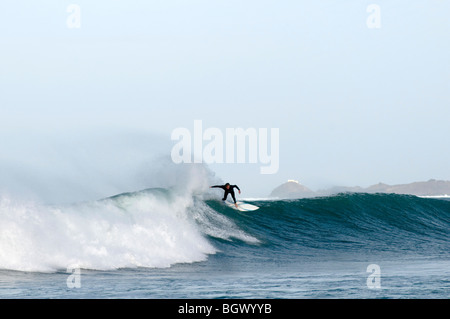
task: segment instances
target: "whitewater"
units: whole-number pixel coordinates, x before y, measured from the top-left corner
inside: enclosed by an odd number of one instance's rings
[[[32,202],[19,202],[7,197],[1,197],[0,202],[0,269],[46,272],[57,271],[71,266],[87,269],[108,270],[133,267],[168,267],[177,263],[189,263],[206,260],[208,255],[217,252],[206,236],[229,240],[233,238],[256,244],[257,239],[244,233],[228,218],[215,211],[204,202],[190,194],[180,193],[175,189],[152,188],[132,193],[122,194],[96,201],[54,206],[39,204]]]
[[[37,201],[20,199],[3,193],[0,197],[0,296],[11,298],[381,298],[447,298],[450,284],[450,201],[395,194],[339,194],[332,196],[293,200],[247,199],[261,208],[255,212],[238,212],[222,204],[219,195],[208,189],[214,180],[210,173],[197,166],[191,166],[170,187],[155,187],[119,194],[96,200],[66,204],[47,204]],[[370,264],[380,268],[381,286],[373,290],[368,283]],[[71,274],[68,269],[80,268],[81,282],[80,288],[69,288],[66,280]]]

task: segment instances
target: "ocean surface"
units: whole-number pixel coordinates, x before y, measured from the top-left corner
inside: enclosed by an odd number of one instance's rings
[[[153,188],[136,192],[122,194],[101,200],[65,205],[49,205],[17,200],[4,196],[0,197],[0,298],[432,298],[447,299],[450,295],[450,203],[448,199],[422,198],[406,195],[349,193],[326,197],[292,200],[245,200],[261,208],[253,212],[240,212],[225,206],[218,197],[182,192],[175,189]]]

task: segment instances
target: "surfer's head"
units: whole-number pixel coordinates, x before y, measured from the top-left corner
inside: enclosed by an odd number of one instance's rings
[[[228,190],[230,186],[230,184],[228,183],[226,183],[225,186]]]

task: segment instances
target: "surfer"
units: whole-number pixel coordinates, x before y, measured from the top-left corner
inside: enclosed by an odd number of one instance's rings
[[[234,188],[237,188],[240,194],[241,192],[238,186],[236,185],[231,185],[228,183],[224,184],[226,185],[217,185],[209,187],[211,188],[221,188],[225,191],[224,196],[222,200],[225,201],[227,198],[228,194],[230,194],[233,200],[236,207],[238,207],[238,204],[237,206],[234,190]]]

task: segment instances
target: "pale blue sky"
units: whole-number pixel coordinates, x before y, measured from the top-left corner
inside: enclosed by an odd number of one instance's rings
[[[0,2],[0,170],[1,189],[16,188],[23,183],[42,192],[42,183],[48,187],[47,195],[64,183],[81,185],[80,176],[93,176],[93,172],[102,172],[93,197],[143,186],[142,180],[135,183],[123,175],[135,174],[150,157],[169,155],[173,143],[169,136],[176,127],[193,128],[194,119],[202,119],[204,127],[231,128],[280,128],[280,169],[275,175],[259,175],[260,164],[216,164],[210,166],[222,180],[239,184],[247,196],[265,196],[276,186],[288,179],[295,179],[314,189],[336,185],[370,185],[381,181],[392,184],[435,178],[450,180],[450,151],[448,147],[450,108],[450,2],[434,0],[360,1],[172,1],[4,1]],[[69,29],[66,24],[67,8],[73,2],[81,7],[81,29]],[[381,29],[368,29],[366,7],[372,3],[379,4],[381,11]],[[79,156],[80,144],[89,145],[82,149],[86,154]],[[104,149],[91,146],[101,140]]]

